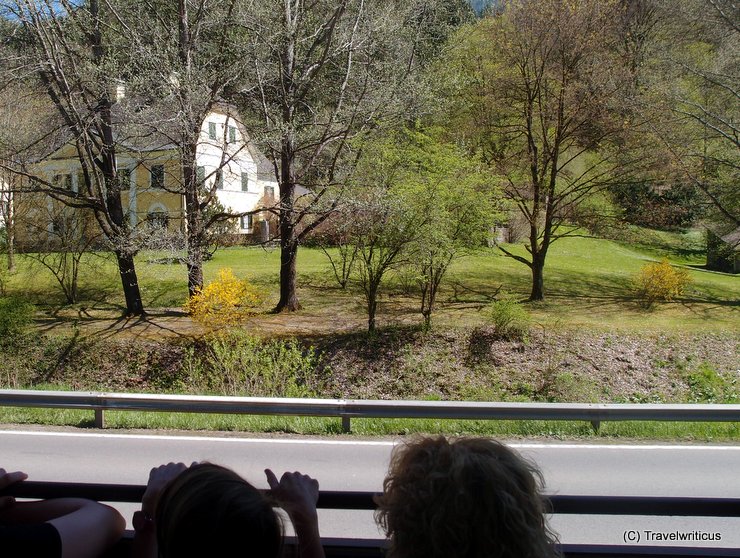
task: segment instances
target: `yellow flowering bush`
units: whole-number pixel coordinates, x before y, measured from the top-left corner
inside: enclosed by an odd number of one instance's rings
[[[671,301],[682,294],[691,281],[687,271],[673,266],[665,259],[660,262],[654,262],[646,264],[642,267],[636,278],[636,285],[638,294],[647,307],[658,301]]]
[[[195,320],[210,326],[222,326],[235,325],[241,321],[264,301],[264,293],[245,279],[238,279],[230,268],[221,268],[219,272],[217,279],[209,283],[202,289],[196,292],[185,304],[185,310],[191,314]]]

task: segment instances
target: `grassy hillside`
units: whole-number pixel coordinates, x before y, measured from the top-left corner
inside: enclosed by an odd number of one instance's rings
[[[571,238],[560,240],[553,245],[545,269],[546,301],[527,305],[537,322],[563,327],[632,330],[671,331],[714,330],[737,331],[740,318],[740,277],[702,270],[703,256],[696,235],[680,235],[632,229],[627,234],[630,243],[591,238]],[[119,280],[111,257],[104,255],[87,255],[80,273],[81,300],[75,305],[67,305],[49,272],[28,258],[19,257],[19,270],[13,275],[3,274],[7,294],[19,295],[37,304],[39,317],[61,319],[112,319],[119,316],[122,308]],[[492,248],[482,250],[453,264],[442,292],[436,322],[451,326],[481,323],[480,311],[499,290],[523,299],[529,294],[529,269]],[[296,318],[305,328],[308,321],[325,332],[329,318],[346,320],[345,328],[362,328],[364,314],[362,294],[356,286],[341,291],[335,283],[327,260],[320,250],[304,248],[298,253],[299,295],[305,309]],[[145,306],[155,315],[166,309],[180,310],[186,296],[186,274],[184,265],[167,261],[163,254],[143,253],[138,258],[138,272]],[[279,250],[254,247],[222,249],[205,266],[206,281],[213,279],[220,268],[231,267],[238,276],[247,277],[264,289],[268,295],[265,311],[277,300]],[[645,310],[636,298],[633,281],[635,275],[644,264],[662,258],[687,268],[692,282],[686,293],[677,300]],[[418,324],[417,302],[413,278],[407,273],[399,272],[391,277],[383,292],[379,314],[380,325]],[[522,246],[510,246],[512,250],[524,252]],[[290,318],[284,320],[289,333]]]
[[[422,332],[412,278],[400,271],[391,277],[380,302],[378,335],[367,337],[362,296],[356,286],[338,289],[324,254],[314,248],[299,251],[299,294],[305,309],[295,314],[268,314],[277,297],[279,253],[276,249],[240,248],[221,250],[206,266],[206,280],[214,278],[220,268],[231,267],[237,275],[248,277],[270,294],[263,310],[226,339],[210,336],[180,310],[186,294],[184,265],[166,262],[165,254],[140,254],[138,262],[142,290],[150,315],[144,320],[121,320],[120,290],[115,267],[108,257],[89,255],[81,272],[82,300],[67,306],[47,272],[21,257],[17,274],[4,276],[6,291],[36,303],[36,332],[15,342],[0,341],[0,386],[18,388],[138,391],[359,398],[619,402],[737,402],[740,376],[736,363],[740,357],[740,277],[703,270],[700,237],[630,229],[621,242],[590,238],[568,238],[554,244],[545,270],[546,301],[525,305],[534,323],[528,342],[501,339],[485,319],[485,307],[504,292],[525,299],[529,290],[529,268],[488,248],[453,264],[431,332]],[[279,430],[320,433],[337,432],[338,421],[311,419],[209,417],[112,414],[109,424],[124,427],[168,427]],[[358,421],[356,427],[362,433],[401,433],[413,431],[463,432],[500,435],[593,435],[588,424],[517,423],[436,421]],[[645,310],[636,297],[632,279],[644,263],[666,258],[686,268],[693,282],[681,299]],[[606,427],[598,435],[737,439],[738,425],[702,425],[674,427],[647,423]],[[0,409],[0,421],[88,424],[90,419],[85,413]]]

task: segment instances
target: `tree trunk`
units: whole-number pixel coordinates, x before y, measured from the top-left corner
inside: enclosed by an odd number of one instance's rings
[[[294,199],[295,184],[294,167],[294,137],[289,132],[283,140],[281,157],[280,204],[279,223],[281,254],[280,283],[280,299],[273,312],[296,311],[301,309],[296,290],[296,262],[299,243],[295,230]],[[288,110],[286,121],[290,121]]]
[[[280,273],[280,300],[273,312],[294,311],[300,310],[301,306],[298,299],[296,291],[296,263],[298,247],[297,239],[293,238],[294,234],[292,227],[284,227],[285,223],[281,223],[280,227],[281,235],[280,241],[281,245],[281,249],[280,258],[281,262]]]
[[[543,275],[545,259],[543,254],[539,254],[533,257],[531,269],[532,271],[532,287],[529,299],[531,301],[539,301],[544,299],[544,279]]]
[[[194,242],[190,241],[190,235],[188,235],[187,259],[188,281],[188,293],[189,297],[194,296],[197,292],[203,288],[204,282],[202,258],[203,252],[202,247],[198,241]]]
[[[7,249],[7,263],[9,272],[14,272],[16,268],[15,261],[15,227],[14,204],[13,193],[9,191],[8,195],[6,217]]]
[[[141,316],[145,314],[142,301],[135,268],[133,255],[125,253],[116,252],[117,261],[122,282],[126,303],[126,316]]]
[[[368,332],[373,333],[376,329],[376,322],[377,300],[377,291],[368,296]]]
[[[185,205],[187,228],[187,254],[188,288],[189,298],[204,287],[203,266],[203,241],[204,237],[202,213],[198,193],[197,179],[194,169],[195,153],[196,145],[190,145],[184,150],[183,157],[186,161],[183,167],[183,174]]]

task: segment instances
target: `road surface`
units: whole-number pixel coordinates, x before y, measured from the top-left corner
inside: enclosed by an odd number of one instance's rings
[[[92,432],[75,430],[11,429],[6,427],[0,434],[0,466],[10,470],[24,470],[32,480],[145,484],[151,466],[170,461],[210,461],[231,467],[259,487],[266,487],[263,470],[268,466],[278,473],[287,470],[299,470],[319,479],[322,489],[380,491],[391,450],[398,440],[294,437],[243,437],[226,434],[213,435]],[[506,443],[539,465],[544,474],[547,492],[563,494],[713,497],[740,497],[740,445],[693,445],[653,443],[607,444],[511,441]],[[560,515],[550,521],[563,543],[623,544],[626,532],[662,532],[703,532],[720,534],[722,542],[695,543],[691,545],[740,547],[740,518],[719,519]],[[368,512],[321,511],[321,529],[325,536],[377,537],[378,533]],[[121,504],[120,509],[129,520],[134,507]]]

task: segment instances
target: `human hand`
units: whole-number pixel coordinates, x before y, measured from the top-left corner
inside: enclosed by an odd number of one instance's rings
[[[146,490],[142,498],[142,510],[148,517],[154,517],[158,501],[161,494],[168,484],[188,468],[184,463],[175,463],[171,462],[167,464],[152,468],[150,472]]]
[[[265,473],[273,496],[278,503],[288,514],[294,526],[299,545],[299,555],[303,558],[325,558],[324,552],[319,532],[318,517],[316,506],[319,495],[319,484],[317,480],[297,472],[292,473],[288,472],[284,473],[279,482],[276,476],[270,469],[266,469]]]
[[[272,470],[266,468],[265,472],[273,497],[289,515],[293,521],[314,520],[317,514],[316,507],[319,495],[319,484],[317,480],[297,472],[285,472],[279,482]]]
[[[27,479],[28,475],[20,471],[12,472],[6,472],[4,468],[0,468],[0,491],[15,483],[20,482]],[[11,496],[0,496],[0,510],[10,506],[15,503],[15,499]]]

